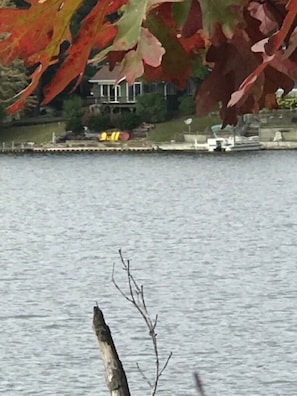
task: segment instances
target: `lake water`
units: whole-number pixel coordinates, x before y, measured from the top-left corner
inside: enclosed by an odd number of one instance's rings
[[[116,290],[111,281],[113,263],[117,282],[125,289],[127,284],[118,253],[119,248],[130,261],[133,273],[144,286],[150,313],[159,315],[157,332],[161,359],[165,360],[170,350],[174,354],[161,379],[159,395],[197,395],[192,373],[199,372],[208,395],[243,396],[295,396],[297,391],[297,213],[296,152],[264,152],[224,155],[104,154],[0,156],[1,195],[0,260],[0,394],[13,396],[38,395],[88,396],[107,395],[103,367],[92,326],[92,313],[96,300],[104,313],[126,371],[132,396],[150,395],[149,387],[136,368],[137,361],[150,379],[155,368],[150,339],[140,316]]]

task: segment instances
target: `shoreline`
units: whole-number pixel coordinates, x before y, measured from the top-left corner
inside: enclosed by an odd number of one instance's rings
[[[9,147],[3,146],[0,149],[0,154],[29,154],[54,153],[52,154],[61,153],[113,153],[166,153],[208,153],[208,151],[204,149],[192,147],[184,148],[181,142],[181,148],[176,149],[168,143],[168,149],[160,149],[158,144],[152,144],[154,143],[130,146],[128,145],[85,145],[87,144],[79,145],[80,144],[72,145],[56,145],[52,144],[41,146],[37,146],[31,143],[21,145],[13,145]],[[280,141],[276,142],[260,142],[261,148],[256,151],[271,150],[297,150],[297,142],[287,141]]]

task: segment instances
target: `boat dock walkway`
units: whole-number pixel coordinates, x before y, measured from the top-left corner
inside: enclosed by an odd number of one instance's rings
[[[22,145],[3,145],[2,148],[0,146],[0,154],[7,154],[30,153],[69,153],[79,153],[112,152],[124,152],[128,153],[133,152],[156,152],[156,146],[149,145],[141,146],[102,146],[78,146],[61,146],[63,145],[51,146],[53,145],[47,146],[48,145],[43,146],[29,145],[24,144]]]
[[[296,150],[297,148],[297,142],[295,141],[279,141],[271,142],[273,141],[268,141],[266,142],[262,142],[260,143],[263,150]]]
[[[3,144],[0,147],[0,154],[44,153],[123,153],[145,153],[168,152],[175,152],[180,153],[185,152],[208,152],[204,147],[188,147],[184,144],[163,144],[131,146],[127,145],[113,145],[109,146],[105,145],[95,146],[83,146],[78,145],[74,146],[58,145],[50,145],[38,146],[30,143],[18,145],[12,144],[11,145]],[[297,142],[288,141],[270,142],[260,142],[261,150],[297,150]]]
[[[151,152],[156,150],[151,146],[144,146],[134,147],[117,146],[95,147],[97,146],[91,147],[80,146],[78,147],[35,147],[33,150],[34,153],[60,153],[77,152],[75,153],[84,152],[138,152]]]

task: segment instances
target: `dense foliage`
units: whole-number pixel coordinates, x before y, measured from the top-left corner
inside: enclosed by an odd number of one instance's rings
[[[68,99],[64,101],[63,106],[64,115],[65,119],[65,127],[67,131],[71,131],[75,134],[79,134],[83,131],[82,108],[82,101],[80,97],[76,96],[73,97]]]
[[[236,124],[238,114],[257,111],[263,107],[273,108],[278,105],[274,95],[278,88],[283,88],[286,93],[292,89],[297,75],[296,26],[297,0],[112,0],[92,1],[92,7],[84,10],[85,17],[74,24],[74,18],[86,3],[81,0],[25,0],[29,7],[15,10],[4,8],[0,9],[0,61],[5,65],[9,65],[17,58],[21,58],[31,70],[31,83],[14,104],[8,108],[9,113],[15,111],[22,106],[26,97],[35,91],[41,77],[52,64],[60,62],[60,66],[53,78],[44,88],[44,104],[50,102],[56,95],[73,81],[79,84],[90,57],[97,63],[107,58],[112,69],[117,62],[121,65],[119,79],[124,78],[130,83],[143,74],[147,80],[171,81],[182,89],[192,72],[196,60],[202,58],[211,71],[196,95],[196,111],[201,115],[208,113],[217,103],[221,103],[221,115],[225,123]],[[16,3],[23,5],[23,0]]]
[[[113,127],[113,123],[111,122],[110,115],[108,114],[100,114],[96,115],[93,115],[89,118],[87,127],[92,131],[101,132]]]
[[[133,112],[123,112],[115,123],[117,127],[118,127],[123,130],[130,131],[136,128],[141,124],[143,120],[141,116],[140,115]]]
[[[11,104],[13,99],[14,95],[21,91],[28,84],[28,80],[25,68],[22,61],[16,59],[7,66],[0,64],[0,105],[2,109]],[[9,0],[0,0],[0,8],[5,7],[9,8],[13,7],[13,3]],[[3,119],[3,109],[1,113]]]
[[[136,111],[143,121],[150,123],[157,123],[162,122],[166,120],[167,110],[167,105],[165,100],[164,95],[157,93],[148,93],[138,97],[136,105]]]
[[[3,105],[3,104],[0,103],[0,122],[4,120],[2,119],[4,119],[6,115],[5,108]]]
[[[180,96],[178,100],[179,102],[179,113],[182,115],[191,115],[195,113],[195,104],[194,99],[192,96],[188,95],[182,95],[184,96]]]

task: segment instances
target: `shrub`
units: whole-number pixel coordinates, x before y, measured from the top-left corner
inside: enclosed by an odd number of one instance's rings
[[[96,115],[91,115],[88,121],[88,128],[91,130],[99,132],[110,128],[113,126],[109,115],[107,114],[100,114]]]
[[[138,114],[130,112],[124,112],[126,113],[122,113],[116,122],[116,126],[120,129],[125,130],[131,130],[137,127],[141,124],[142,120],[141,116]]]
[[[150,123],[156,123],[165,121],[167,113],[167,107],[166,100],[162,94],[154,93],[148,93],[141,96],[138,96],[136,106],[136,110],[137,114],[141,117],[143,121]]]
[[[1,103],[0,105],[0,122],[1,122],[5,119],[6,115],[5,109],[3,105]]]
[[[184,95],[180,97],[179,96],[178,102],[179,100],[179,113],[182,115],[191,115],[195,113],[195,102],[193,96],[188,95]]]
[[[70,99],[65,100],[63,103],[63,110],[65,118],[65,128],[67,131],[71,131],[76,134],[77,134],[83,131],[83,127],[82,114],[83,116],[82,107],[82,101],[80,97],[76,96],[75,96]]]

